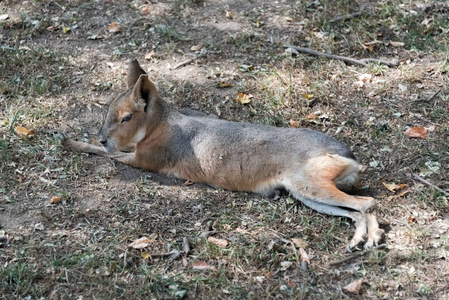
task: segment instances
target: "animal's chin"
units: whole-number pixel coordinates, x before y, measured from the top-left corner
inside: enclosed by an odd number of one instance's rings
[[[116,146],[112,144],[109,141],[105,144],[107,145],[102,145],[104,150],[108,153],[112,154],[113,153],[118,151],[117,147]]]

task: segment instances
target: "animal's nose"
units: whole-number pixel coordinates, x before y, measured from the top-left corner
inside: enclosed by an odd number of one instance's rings
[[[99,138],[100,143],[104,146],[107,144],[107,140],[104,136],[104,135],[100,133]]]

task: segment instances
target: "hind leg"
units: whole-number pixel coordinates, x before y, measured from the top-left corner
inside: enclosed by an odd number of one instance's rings
[[[364,214],[358,212],[350,211],[337,207],[332,206],[321,203],[303,197],[299,198],[302,203],[311,208],[321,213],[327,214],[329,215],[346,217],[354,221],[356,229],[353,237],[349,243],[346,248],[351,253],[353,249],[357,249],[357,245],[362,242],[365,238],[367,231],[367,222],[366,218]]]
[[[371,197],[351,196],[340,189],[349,190],[357,180],[359,171],[364,168],[358,162],[352,159],[335,154],[331,155],[327,155],[311,158],[305,164],[301,170],[296,170],[296,173],[289,174],[284,181],[284,185],[295,194],[300,197],[302,196],[327,205],[344,207],[353,209],[364,213],[375,204],[375,200]]]
[[[299,199],[302,197],[313,199],[313,201],[321,203],[330,206],[349,208],[364,213],[375,204],[375,199],[371,197],[366,197],[349,195],[337,188],[333,182],[320,178],[321,179],[308,182],[297,182],[293,185],[289,184],[285,184],[286,189],[290,191],[295,197]]]

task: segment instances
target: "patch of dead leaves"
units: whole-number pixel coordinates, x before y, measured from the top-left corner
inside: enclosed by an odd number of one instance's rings
[[[406,184],[387,183],[383,182],[382,183],[386,188],[392,192],[396,192],[397,190],[404,189],[406,186]]]
[[[389,199],[390,200],[401,197],[405,195],[411,191],[408,190],[404,188],[406,188],[406,184],[402,184],[388,183],[382,182],[383,185],[390,191],[397,194],[388,197]],[[400,191],[401,190],[403,191]]]

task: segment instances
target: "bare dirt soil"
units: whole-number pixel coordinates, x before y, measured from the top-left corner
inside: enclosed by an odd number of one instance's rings
[[[449,6],[444,2],[418,1],[286,1],[201,1],[189,0],[159,1],[73,1],[2,0],[0,8],[0,299],[344,299],[449,299],[449,192],[448,60]],[[228,120],[282,126],[306,127],[327,133],[346,143],[369,169],[363,174],[358,194],[374,196],[378,202],[376,209],[381,226],[386,231],[383,248],[349,254],[345,248],[355,229],[349,220],[322,215],[305,207],[285,193],[272,199],[253,194],[226,191],[199,184],[185,186],[184,181],[132,168],[101,157],[72,152],[60,146],[55,132],[64,131],[82,141],[85,130],[96,136],[110,100],[125,87],[127,61],[137,57],[157,85],[164,100],[179,109],[190,109]],[[363,66],[286,50],[288,44],[357,59],[376,58],[398,64],[390,67],[376,63]],[[127,246],[143,236],[149,239],[141,250]],[[236,102],[239,94],[249,103]],[[191,248],[186,255],[185,239]],[[306,265],[304,252],[310,260]]]

